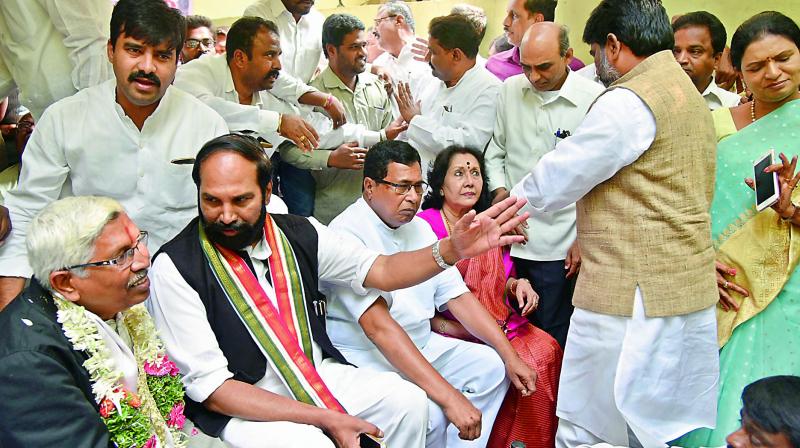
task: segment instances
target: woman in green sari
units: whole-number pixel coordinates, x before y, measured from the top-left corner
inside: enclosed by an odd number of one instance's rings
[[[730,109],[718,109],[713,114],[718,137],[716,187],[711,212],[713,237],[716,250],[720,303],[717,310],[720,351],[720,376],[717,423],[714,430],[702,429],[694,431],[675,442],[676,446],[689,447],[725,446],[725,436],[739,428],[740,396],[745,385],[764,377],[775,375],[800,375],[800,270],[796,269],[800,255],[800,208],[792,203],[800,201],[800,194],[792,194],[800,176],[794,174],[800,142],[800,28],[789,18],[777,12],[764,12],[750,18],[738,28],[732,39],[731,58],[753,96],[752,101]],[[774,206],[761,212],[756,211],[752,185],[753,162],[771,149],[780,155],[780,161],[766,170],[778,173],[781,189],[780,199]]]

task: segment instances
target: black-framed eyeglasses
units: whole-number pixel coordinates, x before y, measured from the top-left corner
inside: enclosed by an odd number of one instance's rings
[[[207,38],[203,39],[199,39],[189,38],[191,39],[186,39],[185,44],[187,48],[194,49],[200,46],[201,44],[207,48],[209,48],[215,45],[214,39]]]
[[[136,252],[143,243],[146,246],[148,238],[148,232],[144,231],[141,231],[133,247],[126,250],[120,255],[114,258],[106,260],[86,263],[74,265],[62,268],[62,270],[69,270],[89,267],[110,266],[115,266],[119,269],[124,269],[130,266],[133,262]]]
[[[389,15],[385,16],[374,19],[374,25],[377,26],[384,20],[396,17],[398,15]]]
[[[413,188],[416,194],[421,196],[427,188],[428,184],[423,181],[418,183],[410,184],[400,184],[388,181],[381,179],[374,179],[376,183],[387,185],[393,192],[399,195],[404,195],[408,194],[411,190]]]

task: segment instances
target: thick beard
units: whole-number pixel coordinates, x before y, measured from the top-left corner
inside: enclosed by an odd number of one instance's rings
[[[608,87],[614,82],[618,80],[622,76],[608,61],[604,49],[600,49],[600,66],[596,67],[597,69],[597,76],[606,87]]]
[[[239,221],[227,225],[216,222],[208,222],[202,214],[200,216],[205,231],[210,241],[219,244],[224,247],[235,251],[239,251],[255,243],[262,237],[264,225],[266,217],[266,203],[261,206],[261,213],[255,224]],[[231,236],[225,235],[222,230],[234,229],[238,231],[237,235]]]

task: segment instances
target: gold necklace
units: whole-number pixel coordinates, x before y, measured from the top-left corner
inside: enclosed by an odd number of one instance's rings
[[[444,205],[440,211],[441,215],[445,224],[448,234],[448,236],[452,234],[452,226],[448,217],[444,210]]]
[[[751,102],[750,111],[750,116],[753,123],[756,121],[755,110],[755,103],[756,101],[754,97]]]

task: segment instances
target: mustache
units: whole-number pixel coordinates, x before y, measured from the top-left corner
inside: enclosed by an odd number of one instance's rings
[[[276,69],[273,69],[269,71],[265,77],[265,79],[274,78],[278,78],[280,74],[280,70]]]
[[[160,87],[161,83],[160,79],[153,73],[148,73],[141,71],[137,71],[128,76],[128,81],[131,82],[143,78],[153,82],[156,86]]]
[[[133,287],[133,286],[144,278],[147,277],[148,271],[147,269],[143,269],[143,270],[136,274],[133,278],[128,281],[127,287],[129,288]]]

